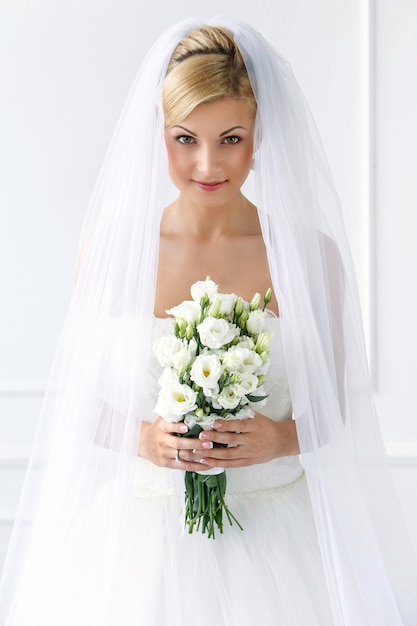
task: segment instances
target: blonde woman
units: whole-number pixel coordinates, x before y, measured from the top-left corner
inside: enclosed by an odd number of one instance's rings
[[[250,26],[224,17],[205,26],[188,20],[164,32],[142,65],[99,178],[83,230],[77,283],[55,363],[3,579],[3,622],[8,626],[90,625],[239,625],[246,624],[310,626],[407,625],[415,624],[415,564],[386,467],[368,382],[355,283],[337,198],[309,113],[289,65]],[[196,439],[177,436],[189,430],[182,422],[170,423],[154,412],[162,369],[152,349],[159,337],[173,332],[172,308],[190,298],[190,287],[209,276],[219,292],[250,301],[254,293],[274,290],[264,325],[271,337],[270,366],[265,379],[266,404],[255,409],[252,419],[218,421]],[[227,474],[226,502],[240,524],[226,522],[214,539],[184,527],[184,471],[217,470]]]

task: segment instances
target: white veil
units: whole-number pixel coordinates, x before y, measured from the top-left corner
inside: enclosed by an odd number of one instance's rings
[[[60,625],[101,626],[112,623],[112,590],[118,575],[118,565],[125,538],[124,529],[135,468],[141,420],[149,416],[149,403],[143,392],[147,373],[158,255],[159,227],[162,210],[172,197],[163,138],[161,87],[170,55],[180,39],[202,23],[190,19],[165,31],[142,63],[117,128],[87,213],[81,239],[78,277],[53,367],[0,588],[0,621],[7,626],[45,626],[56,607],[61,607]],[[338,201],[311,115],[289,66],[258,33],[245,24],[222,16],[210,22],[230,28],[245,60],[257,100],[255,192],[273,285],[280,307],[284,348],[301,452],[309,487],[335,625],[357,626],[364,623],[392,626],[417,623],[415,592],[417,584],[416,564],[389,474],[369,386],[357,291]],[[85,612],[80,618],[71,589],[71,580],[82,576]],[[83,545],[86,520],[94,520],[94,543]]]

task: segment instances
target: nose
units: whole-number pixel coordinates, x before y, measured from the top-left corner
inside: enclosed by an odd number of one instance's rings
[[[219,155],[217,147],[210,146],[206,145],[201,145],[199,150],[197,159],[196,168],[199,173],[207,178],[212,177],[220,172],[222,168],[220,155]]]

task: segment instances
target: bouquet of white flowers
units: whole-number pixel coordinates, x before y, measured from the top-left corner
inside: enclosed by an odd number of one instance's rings
[[[221,419],[246,419],[254,416],[253,404],[262,405],[266,399],[263,385],[269,364],[269,358],[271,335],[264,331],[266,308],[272,297],[272,290],[268,289],[261,309],[261,297],[258,292],[249,303],[234,294],[221,294],[213,281],[209,278],[191,285],[192,300],[183,302],[166,312],[175,317],[174,333],[160,338],[154,343],[154,353],[164,369],[159,381],[160,391],[154,411],[169,422],[185,422],[190,429],[184,436],[198,438],[200,431],[211,429],[214,421]],[[195,527],[214,539],[214,525],[223,533],[223,510],[231,525],[233,520],[242,528],[225,503],[226,476],[223,468],[215,468],[206,471],[185,473],[185,521],[191,533]]]

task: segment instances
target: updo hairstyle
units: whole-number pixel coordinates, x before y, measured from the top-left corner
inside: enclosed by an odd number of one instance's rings
[[[162,94],[165,126],[175,125],[187,117],[196,106],[205,103],[210,103],[223,98],[229,97],[246,104],[255,117],[256,111],[256,102],[246,68],[240,52],[233,39],[233,35],[228,29],[217,26],[204,26],[199,29],[192,31],[183,39],[179,42],[172,55],[164,81]]]

